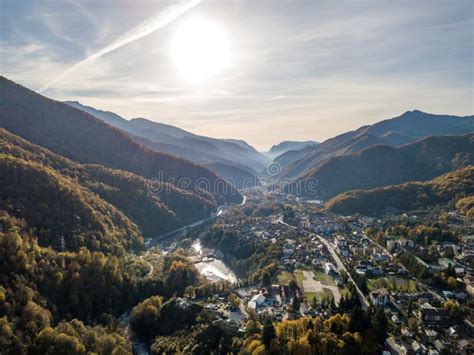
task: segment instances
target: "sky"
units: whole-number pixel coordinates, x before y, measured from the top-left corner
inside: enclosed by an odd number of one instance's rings
[[[283,140],[324,140],[344,132],[416,109],[432,113],[472,115],[474,111],[474,1],[405,1],[203,0],[162,1],[128,0],[0,0],[0,74],[21,84],[57,100],[74,100],[99,109],[112,111],[128,119],[140,117],[177,126],[195,133],[213,137],[244,139],[261,151]],[[227,58],[224,66],[204,79],[191,81],[184,77],[173,53],[180,29],[196,20],[212,24],[214,31],[225,36]],[[195,40],[207,53],[189,53],[185,61],[189,65],[196,58],[202,60],[209,53],[216,57],[214,37],[210,34],[211,43],[202,46],[198,38],[184,43],[191,46]],[[82,61],[73,71],[67,71]],[[45,89],[59,75],[58,80]]]

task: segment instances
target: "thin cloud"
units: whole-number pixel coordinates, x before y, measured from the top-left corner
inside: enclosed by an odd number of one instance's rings
[[[189,10],[203,1],[201,0],[189,0],[176,5],[170,6],[156,15],[142,22],[120,37],[111,44],[82,60],[63,72],[48,83],[39,90],[40,93],[48,89],[49,87],[62,79],[70,73],[80,67],[98,58],[119,48],[142,38],[164,27]]]

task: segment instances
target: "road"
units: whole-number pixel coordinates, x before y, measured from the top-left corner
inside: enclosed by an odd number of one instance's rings
[[[275,223],[279,223],[284,225],[293,229],[297,228],[296,227],[289,224],[283,221],[284,216],[282,216],[278,218],[275,222]]]
[[[219,206],[215,215],[194,222],[190,224],[158,236],[152,239],[157,244],[171,238],[175,239],[173,243],[163,251],[165,254],[170,252],[174,250],[181,239],[185,236],[187,231],[202,225],[205,223],[215,220],[219,217],[226,213],[228,210],[236,207],[240,207],[245,205],[247,198],[244,194],[243,199],[241,203],[237,205],[224,206],[224,205]]]
[[[148,277],[152,275],[154,270],[154,266],[151,263],[144,259],[144,257],[145,257],[149,254],[149,250],[147,250],[147,252],[145,254],[140,256],[139,258],[143,260],[146,264],[147,263],[150,269],[150,270],[145,277]]]
[[[358,295],[363,308],[363,309],[367,309],[370,305],[370,304],[365,296],[359,288],[346,268],[330,243],[325,239],[319,235],[315,235],[327,248],[331,254],[337,266],[338,271],[339,270],[343,270],[346,274],[348,277],[348,279],[354,286]]]
[[[370,242],[378,247],[383,250],[386,255],[388,255],[391,260],[393,260],[395,258],[393,254],[392,254],[384,247],[377,242],[373,240],[369,237],[367,235],[363,234],[364,237],[370,241]]]

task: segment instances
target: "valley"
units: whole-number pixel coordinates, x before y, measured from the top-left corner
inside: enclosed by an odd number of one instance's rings
[[[464,0],[373,1],[137,0],[0,0],[0,355],[474,355],[474,1]]]
[[[324,141],[284,142],[262,154],[242,140],[208,138],[145,119],[128,119],[73,102],[54,101],[2,77],[0,104],[0,345],[5,353],[65,354],[260,353],[295,353],[295,343],[303,353],[410,353],[419,348],[435,353],[450,347],[461,353],[471,346],[473,292],[474,170],[472,117],[429,115],[416,110]]]

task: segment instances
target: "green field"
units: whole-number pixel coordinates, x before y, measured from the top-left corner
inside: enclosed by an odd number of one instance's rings
[[[417,286],[417,282],[409,278],[405,278],[394,276],[385,276],[387,277],[374,278],[368,279],[368,284],[367,284],[369,291],[373,291],[381,288],[385,288],[390,291],[391,290],[397,290],[401,291],[412,292],[416,291]]]
[[[327,300],[326,301],[334,298],[334,297],[331,291],[327,289],[324,289],[324,292],[314,293],[312,292],[304,293],[304,296],[308,302],[310,302],[314,299],[312,298],[317,298],[317,300],[320,304],[323,300]]]
[[[286,284],[295,279],[295,278],[294,274],[286,271],[281,271],[277,276],[278,283],[281,284]]]
[[[302,270],[295,270],[294,275],[299,286],[303,290],[304,296],[307,301],[311,302],[313,298],[317,298],[318,302],[321,302],[326,299],[326,300],[334,298],[334,297],[331,291],[327,289],[323,289],[323,292],[304,292],[302,285],[305,279],[303,275]],[[313,271],[315,276],[314,279],[322,282],[320,283],[331,285],[335,285],[335,284],[332,278],[324,273],[315,271]]]
[[[335,285],[334,279],[330,276],[325,273],[316,271],[314,271],[314,279],[318,281],[320,281],[324,284],[333,285]]]
[[[302,287],[302,283],[305,279],[303,275],[302,270],[295,270],[294,275],[296,276],[296,280],[299,286]]]

